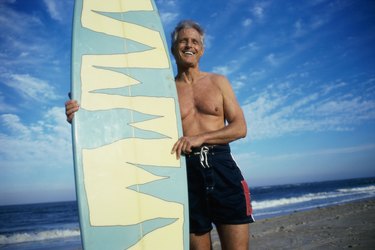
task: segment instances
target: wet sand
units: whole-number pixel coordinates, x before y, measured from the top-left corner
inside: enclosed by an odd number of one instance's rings
[[[262,249],[272,250],[275,249],[364,249],[375,249],[375,200],[366,200],[314,209],[309,211],[297,212],[289,215],[260,220],[250,225],[251,236],[250,243],[250,248],[255,250]],[[216,231],[212,231],[212,237],[214,250],[221,249]]]

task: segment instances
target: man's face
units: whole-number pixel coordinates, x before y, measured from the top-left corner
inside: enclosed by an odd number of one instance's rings
[[[204,51],[201,37],[198,31],[192,28],[187,28],[179,31],[176,43],[174,50],[174,56],[178,65],[191,67],[196,66],[199,62],[200,57],[202,56]]]

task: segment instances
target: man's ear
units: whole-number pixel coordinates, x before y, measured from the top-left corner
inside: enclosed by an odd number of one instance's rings
[[[205,48],[204,47],[203,45],[200,53],[200,56],[203,56]]]

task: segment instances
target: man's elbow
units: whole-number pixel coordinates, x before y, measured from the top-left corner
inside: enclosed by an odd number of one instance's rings
[[[241,138],[245,138],[247,134],[247,128],[246,124],[243,124],[238,130],[238,138],[241,139]]]

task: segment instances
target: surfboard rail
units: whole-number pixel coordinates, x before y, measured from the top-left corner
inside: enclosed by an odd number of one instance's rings
[[[73,149],[76,189],[79,209],[81,236],[84,249],[189,249],[188,201],[185,159],[178,160],[170,152],[175,142],[182,134],[181,123],[177,95],[170,59],[160,18],[154,0],[109,0],[105,1],[89,0],[75,0],[72,52],[72,98],[79,102],[81,108],[76,114],[72,124]]]

